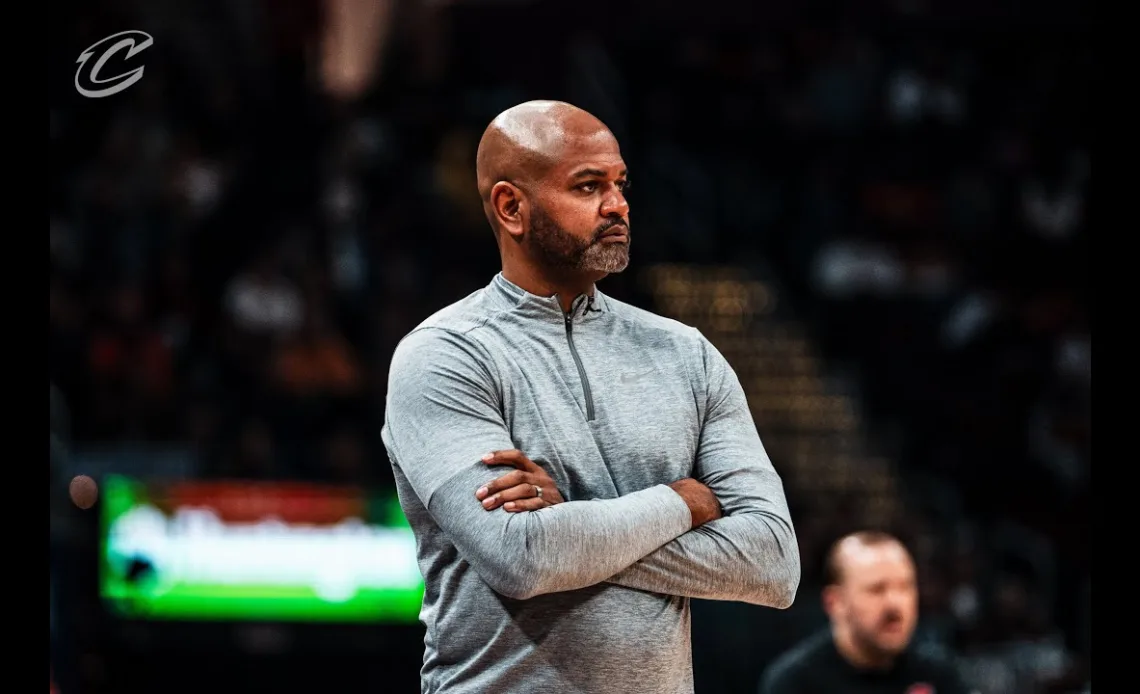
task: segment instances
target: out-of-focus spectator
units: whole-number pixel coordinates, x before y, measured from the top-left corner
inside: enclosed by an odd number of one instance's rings
[[[274,253],[267,253],[256,259],[250,268],[233,279],[226,292],[226,307],[229,318],[239,334],[238,340],[248,337],[276,337],[290,334],[301,326],[304,315],[304,304],[301,293],[294,283],[288,279],[282,271],[280,259]]]
[[[309,313],[299,332],[283,338],[274,360],[274,374],[278,387],[285,393],[296,397],[357,394],[365,381],[360,366],[348,342],[340,335],[336,333],[323,314],[318,310],[312,309]]]
[[[125,283],[110,291],[103,322],[92,332],[89,351],[89,373],[92,380],[93,407],[91,411],[97,418],[98,435],[108,438],[131,436],[158,438],[170,435],[169,427],[175,387],[174,356],[166,336],[149,322],[142,288],[132,283]]]
[[[822,248],[816,259],[815,273],[817,286],[827,295],[838,298],[860,295],[890,295],[899,291],[904,284],[906,272],[904,264],[887,246],[864,239],[850,238],[835,241]]]

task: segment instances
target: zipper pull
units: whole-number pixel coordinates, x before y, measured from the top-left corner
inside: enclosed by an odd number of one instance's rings
[[[571,323],[577,316],[579,308],[583,305],[582,304],[581,297],[572,302],[569,311],[565,314],[567,323]]]

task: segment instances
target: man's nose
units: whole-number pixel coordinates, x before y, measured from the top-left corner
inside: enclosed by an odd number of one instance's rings
[[[626,218],[629,212],[629,205],[624,196],[620,191],[617,191],[605,197],[599,211],[602,217],[617,217]]]
[[[892,611],[902,615],[907,602],[907,595],[902,591],[890,591],[887,596],[884,607],[886,611]]]

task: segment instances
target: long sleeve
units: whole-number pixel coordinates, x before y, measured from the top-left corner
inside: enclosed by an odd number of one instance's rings
[[[714,346],[702,337],[703,360],[708,386],[708,401],[700,436],[694,476],[713,490],[722,506],[725,517],[696,528],[666,544],[608,580],[614,584],[660,593],[695,598],[738,601],[784,609],[793,603],[800,577],[799,551],[781,479],[771,463],[758,434],[744,392],[734,371]]]
[[[393,464],[405,476],[428,512],[462,557],[494,591],[516,600],[598,584],[691,528],[691,517],[685,501],[668,486],[659,485],[615,499],[567,502],[535,512],[512,514],[499,509],[488,513],[474,496],[477,488],[505,473],[480,462],[485,453],[514,447],[503,415],[493,362],[477,343],[460,333],[425,327],[409,336],[397,347],[391,364],[383,438]]]

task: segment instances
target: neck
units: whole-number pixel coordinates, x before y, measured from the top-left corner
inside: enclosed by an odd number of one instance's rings
[[[587,276],[576,276],[556,277],[548,273],[539,271],[533,268],[504,262],[502,271],[504,278],[532,295],[546,297],[557,296],[563,311],[569,311],[574,300],[581,295],[593,295],[594,283],[601,277]]]
[[[876,652],[862,647],[857,642],[850,631],[834,625],[832,631],[833,641],[841,657],[856,669],[863,670],[884,670],[890,668],[893,664],[895,659],[893,655]]]

